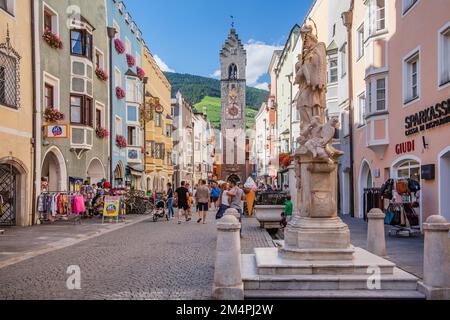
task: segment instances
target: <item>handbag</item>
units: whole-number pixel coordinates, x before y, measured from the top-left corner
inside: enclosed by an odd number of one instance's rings
[[[410,192],[407,181],[401,180],[402,181],[398,181],[396,185],[396,190],[399,194],[403,194],[410,193]]]
[[[386,211],[385,214],[385,221],[384,219],[385,225],[391,225],[394,218],[395,214],[394,212]]]

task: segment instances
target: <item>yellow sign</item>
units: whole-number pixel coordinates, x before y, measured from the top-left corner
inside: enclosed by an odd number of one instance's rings
[[[120,205],[120,197],[114,197],[106,196],[104,202],[104,211],[103,216],[108,218],[115,217],[119,217]]]

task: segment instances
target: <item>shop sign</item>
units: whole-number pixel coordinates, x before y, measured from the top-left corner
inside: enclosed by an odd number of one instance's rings
[[[120,207],[120,197],[117,197],[105,196],[103,217],[106,218],[117,218],[119,217]]]
[[[413,141],[404,142],[396,145],[395,150],[397,155],[399,155],[414,152],[415,150],[415,140],[411,140]]]
[[[45,127],[45,134],[46,138],[59,139],[65,139],[69,138],[69,129],[68,125],[48,125],[46,126]]]
[[[430,130],[437,127],[450,123],[450,99],[446,100],[448,101],[443,101],[435,105],[424,110],[409,116],[405,118],[405,135],[409,136]]]

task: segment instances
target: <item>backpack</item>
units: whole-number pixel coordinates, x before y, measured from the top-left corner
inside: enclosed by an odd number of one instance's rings
[[[420,183],[413,179],[408,179],[408,186],[409,190],[413,193],[416,193],[421,190],[421,188]]]
[[[381,189],[381,193],[383,197],[387,199],[392,200],[393,196],[393,189],[394,181],[393,179],[389,179],[382,185]]]

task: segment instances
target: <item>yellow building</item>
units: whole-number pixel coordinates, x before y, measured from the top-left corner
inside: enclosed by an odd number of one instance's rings
[[[168,80],[158,66],[149,49],[143,44],[142,65],[148,81],[145,85],[146,99],[146,106],[149,111],[145,125],[146,157],[145,166],[147,191],[151,190],[158,192],[162,192],[167,190],[167,183],[173,181],[174,168],[172,162],[173,139],[172,141],[173,120],[171,113],[171,86]]]
[[[27,226],[33,224],[34,219],[32,206],[33,166],[34,149],[33,144],[33,99],[32,52],[31,17],[31,1],[25,1],[19,5],[12,1],[0,1],[0,226],[9,225]]]

